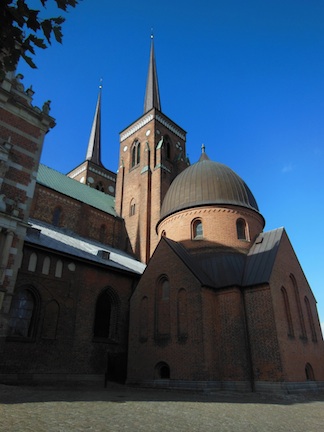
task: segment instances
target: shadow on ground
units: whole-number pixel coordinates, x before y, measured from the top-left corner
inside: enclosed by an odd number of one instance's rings
[[[0,404],[14,404],[44,402],[95,402],[102,401],[119,403],[132,402],[190,402],[213,403],[246,404],[271,404],[282,405],[303,404],[317,401],[324,402],[324,392],[318,393],[314,392],[310,393],[284,394],[248,393],[229,392],[225,391],[213,392],[201,392],[140,388],[136,388],[114,383],[108,383],[107,388],[103,388],[86,385],[73,385],[66,386],[62,385],[40,386],[13,386],[0,384]]]

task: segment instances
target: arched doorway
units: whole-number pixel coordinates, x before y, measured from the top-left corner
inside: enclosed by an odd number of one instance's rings
[[[168,364],[164,362],[159,362],[155,367],[155,374],[157,379],[170,379],[170,368]]]

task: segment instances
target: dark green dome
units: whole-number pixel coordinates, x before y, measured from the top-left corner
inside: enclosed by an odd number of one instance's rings
[[[190,166],[175,178],[170,187],[164,199],[161,210],[161,219],[178,211],[195,207],[209,205],[232,205],[244,207],[259,212],[258,206],[252,193],[244,181],[230,168],[220,163],[211,161],[206,154],[203,152],[198,162]]]

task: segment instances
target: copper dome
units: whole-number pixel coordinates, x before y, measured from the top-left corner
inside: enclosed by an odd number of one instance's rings
[[[203,152],[198,162],[190,166],[177,176],[171,185],[164,199],[161,210],[161,219],[178,211],[194,207],[208,205],[224,205],[229,204],[248,208],[259,212],[258,206],[252,193],[245,183],[235,172],[225,165],[210,160],[207,155]]]

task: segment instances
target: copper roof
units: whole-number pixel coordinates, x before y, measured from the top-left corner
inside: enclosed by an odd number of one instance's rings
[[[161,219],[175,212],[193,207],[218,204],[223,205],[227,204],[240,206],[259,211],[256,201],[252,193],[246,184],[235,172],[225,165],[210,160],[207,155],[203,152],[198,162],[190,166],[177,176],[171,185],[164,199],[161,210]]]

